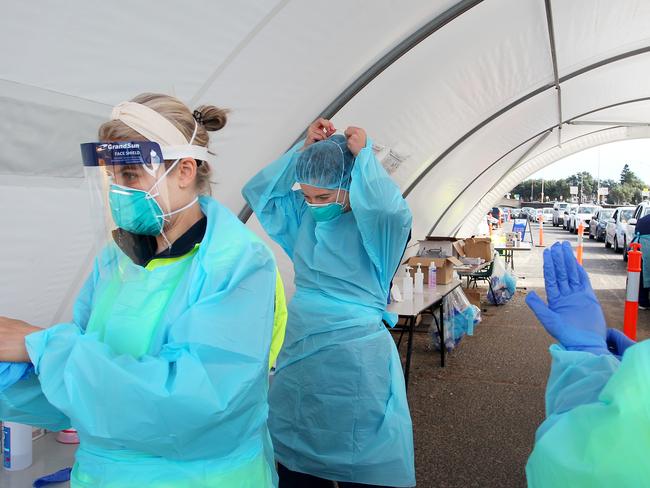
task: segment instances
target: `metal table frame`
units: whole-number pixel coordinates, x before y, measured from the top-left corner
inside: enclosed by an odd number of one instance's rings
[[[495,250],[499,252],[504,252],[504,259],[507,266],[509,262],[511,266],[511,270],[514,270],[514,251],[531,251],[533,246],[527,243],[523,243],[520,247],[495,246]],[[529,245],[522,245],[527,244]]]
[[[407,339],[407,347],[404,371],[406,389],[408,390],[409,377],[413,345],[413,338],[415,331],[417,318],[425,313],[429,313],[433,316],[440,339],[441,343],[441,367],[445,367],[446,351],[446,347],[444,341],[444,333],[445,329],[444,318],[444,298],[449,295],[452,291],[461,286],[461,280],[455,280],[449,284],[436,286],[435,296],[431,297],[431,290],[428,290],[430,300],[410,313],[398,313],[399,318],[405,320],[405,325],[397,325],[392,328],[388,327],[391,332],[400,332],[397,344],[398,353],[405,332],[408,334]],[[392,312],[391,308],[398,308],[400,304],[391,304],[387,307],[387,311]],[[436,317],[436,308],[439,313],[439,318]]]

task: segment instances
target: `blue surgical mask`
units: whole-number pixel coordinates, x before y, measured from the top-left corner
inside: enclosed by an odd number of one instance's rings
[[[114,222],[120,228],[138,235],[156,236],[161,234],[167,240],[163,232],[164,225],[168,221],[167,217],[182,212],[198,201],[198,196],[188,204],[181,208],[165,214],[155,197],[160,194],[156,189],[179,162],[180,158],[174,161],[159,179],[155,181],[149,191],[132,188],[112,183],[109,190],[109,203]],[[151,160],[155,168],[159,167],[161,162],[156,152],[152,150],[151,155]],[[195,123],[194,131],[189,144],[193,143],[197,130],[197,124]]]
[[[316,222],[322,222],[331,220],[341,215],[344,211],[344,205],[337,202],[322,204],[308,204],[310,210],[313,217]]]
[[[156,236],[160,234],[168,217],[183,211],[193,205],[198,200],[198,196],[185,206],[172,212],[165,213],[151,193],[143,190],[131,188],[115,184],[111,184],[109,192],[109,202],[111,209],[111,213],[116,225],[120,228],[138,235],[145,235]]]

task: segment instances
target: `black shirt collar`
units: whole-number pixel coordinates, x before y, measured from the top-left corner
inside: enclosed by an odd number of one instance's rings
[[[176,240],[172,244],[170,248],[166,249],[160,253],[156,254],[157,244],[154,236],[147,236],[135,234],[119,228],[112,232],[113,238],[118,247],[136,264],[145,267],[154,259],[179,257],[184,255],[191,251],[197,243],[202,241],[206,231],[207,225],[207,217],[203,216],[203,218],[198,221]]]

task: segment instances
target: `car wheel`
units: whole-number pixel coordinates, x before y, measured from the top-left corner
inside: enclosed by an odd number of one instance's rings
[[[623,258],[624,262],[627,262],[628,260],[628,249],[626,241],[626,236],[624,239],[623,254]]]
[[[618,242],[617,236],[615,236],[614,241],[614,252],[617,253],[621,252],[621,248],[619,247]]]
[[[592,240],[595,238],[590,229],[589,234],[589,239]]]
[[[607,249],[611,248],[611,244],[608,240],[606,235],[605,238],[605,246]]]

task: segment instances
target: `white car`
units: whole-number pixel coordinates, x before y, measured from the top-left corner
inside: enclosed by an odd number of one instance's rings
[[[638,220],[646,215],[650,214],[650,202],[644,201],[638,205],[635,209],[633,214],[627,223],[625,231],[625,237],[623,241],[624,259],[627,262],[627,256],[628,244],[631,243],[635,233],[635,227]]]
[[[608,221],[605,236],[605,247],[609,248],[613,247],[615,252],[621,252],[624,248],[623,246],[626,241],[626,233],[628,221],[632,218],[635,210],[634,207],[618,207]]]
[[[543,220],[545,224],[551,223],[553,222],[554,212],[553,208],[544,208],[542,211]]]
[[[575,212],[579,205],[577,204],[568,204],[570,205],[566,207],[563,212],[562,225],[563,229],[568,230],[571,217]]]
[[[582,222],[583,224],[583,231],[589,228],[589,224],[591,219],[596,212],[602,208],[599,206],[588,204],[581,204],[577,209],[575,213],[571,215],[569,226],[569,231],[572,233],[577,233],[579,224]]]
[[[569,206],[569,202],[555,202],[553,206],[552,221],[553,226],[556,227],[563,224],[564,212]]]

